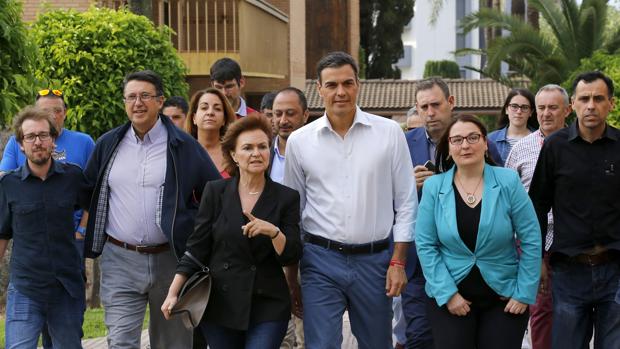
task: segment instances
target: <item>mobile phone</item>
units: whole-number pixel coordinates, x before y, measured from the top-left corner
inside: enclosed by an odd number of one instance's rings
[[[430,171],[435,172],[436,168],[434,164],[429,160],[423,165],[423,166],[427,168]]]

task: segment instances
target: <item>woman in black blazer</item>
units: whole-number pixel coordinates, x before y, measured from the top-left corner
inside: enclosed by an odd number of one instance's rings
[[[233,178],[209,182],[205,187],[196,220],[196,226],[187,243],[187,252],[209,267],[213,282],[209,303],[199,327],[212,349],[227,348],[279,348],[286,331],[291,312],[290,297],[282,266],[298,262],[302,253],[299,228],[299,195],[296,191],[272,181],[266,173],[269,163],[271,136],[271,127],[265,117],[253,114],[231,124],[222,142],[224,156],[229,165],[227,169]],[[176,301],[179,290],[187,278],[200,268],[187,256],[183,256],[178,264],[177,271],[161,310],[167,318]]]

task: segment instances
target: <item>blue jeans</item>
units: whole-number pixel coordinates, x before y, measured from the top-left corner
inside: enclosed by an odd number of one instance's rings
[[[577,349],[588,348],[594,327],[594,349],[620,348],[620,305],[615,300],[620,278],[620,261],[615,261],[593,266],[567,261],[554,261],[552,256],[552,275],[553,279],[552,288],[553,307],[552,348],[559,349]]]
[[[54,347],[66,349],[81,348],[82,327],[84,303],[83,298],[77,299],[70,296],[61,285],[54,287],[53,301],[46,302],[33,299],[19,292],[10,282],[7,293],[6,332],[6,349],[35,349],[42,329],[46,323]]]
[[[349,313],[352,331],[356,338],[360,349],[383,349],[392,348],[391,325],[392,316],[391,299],[386,296],[385,286],[387,269],[389,265],[390,255],[388,250],[372,254],[346,255],[306,242],[300,266],[302,286],[302,299],[304,306],[304,323],[305,343],[307,349],[340,349],[342,341],[342,316],[346,308]]]
[[[283,341],[288,325],[288,321],[274,321],[258,323],[249,327],[247,331],[236,330],[202,321],[199,326],[211,349],[278,349]]]

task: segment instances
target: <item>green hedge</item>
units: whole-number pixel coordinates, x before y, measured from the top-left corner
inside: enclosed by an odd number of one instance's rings
[[[12,0],[0,0],[0,128],[10,127],[12,118],[21,108],[32,102],[34,85],[32,67],[36,52],[36,48],[28,39],[27,30],[21,19],[22,7],[20,2]]]
[[[427,61],[425,65],[424,74],[424,78],[436,76],[444,78],[461,78],[460,69],[457,63],[453,61],[447,60],[443,60],[439,61]]]
[[[562,84],[571,95],[572,83],[576,76],[584,72],[597,70],[602,72],[611,78],[614,83],[614,95],[616,103],[614,108],[610,113],[607,120],[610,124],[616,127],[620,127],[620,55],[607,53],[602,51],[596,51],[591,57],[582,59],[580,67],[572,73],[570,77]]]
[[[36,76],[48,86],[64,90],[69,107],[66,123],[66,127],[91,134],[94,138],[127,120],[122,99],[122,80],[127,73],[139,70],[150,69],[160,74],[164,82],[166,96],[176,95],[187,96],[188,86],[184,79],[187,69],[169,40],[170,28],[156,28],[148,18],[134,14],[125,9],[117,11],[106,8],[97,8],[93,6],[88,11],[80,13],[73,10],[48,12],[39,16],[32,29],[32,38],[39,48]]]

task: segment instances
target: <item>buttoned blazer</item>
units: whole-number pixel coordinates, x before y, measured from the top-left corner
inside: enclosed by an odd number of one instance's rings
[[[209,182],[205,187],[196,222],[195,230],[188,240],[187,250],[210,268],[213,283],[210,300],[203,320],[233,329],[246,330],[250,324],[267,321],[289,320],[291,308],[289,292],[282,266],[298,262],[302,254],[299,225],[299,194],[294,190],[279,184],[266,177],[265,186],[251,213],[256,217],[276,225],[286,237],[285,247],[281,255],[277,255],[270,238],[264,235],[248,238],[242,234],[242,226],[249,223],[242,212],[238,189],[239,176],[227,179]],[[192,272],[189,262],[183,258],[177,271],[188,274]]]
[[[540,275],[542,250],[540,230],[532,203],[514,170],[485,165],[483,178],[484,184],[481,212],[475,251],[471,251],[460,238],[457,226],[455,195],[453,187],[454,167],[449,171],[432,177],[425,181],[416,227],[416,247],[426,281],[426,291],[429,297],[435,298],[439,306],[445,304],[458,290],[457,286],[469,273],[473,266],[477,265],[486,283],[500,296],[511,297],[523,303],[531,304],[535,302]],[[521,255],[517,254],[516,239],[520,240]]]
[[[414,167],[418,165],[423,165],[430,160],[435,161],[435,159],[431,159],[429,155],[426,131],[425,127],[419,127],[407,132],[405,134],[412,162]],[[408,279],[412,279],[415,269],[417,268],[418,262],[416,247],[414,241],[409,248],[406,267],[406,272]],[[488,149],[489,156],[497,163],[502,159],[495,144],[487,139]],[[418,191],[418,200],[421,200],[423,191]]]

